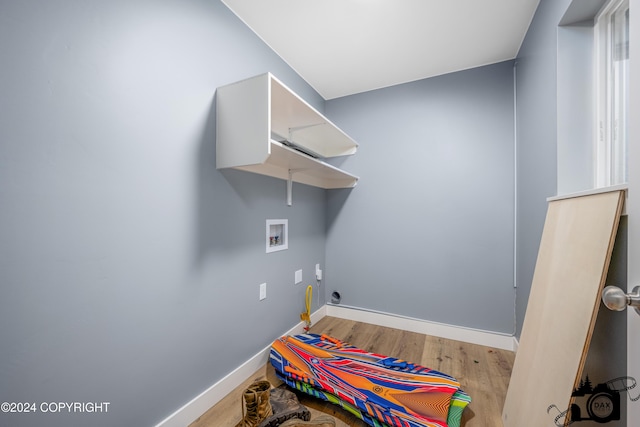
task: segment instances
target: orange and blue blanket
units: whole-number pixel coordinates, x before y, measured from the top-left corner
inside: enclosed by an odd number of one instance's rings
[[[383,355],[368,352],[329,336],[308,333],[294,336],[285,336],[274,341],[271,348],[270,361],[279,377],[290,386],[316,397],[340,405],[373,427],[459,427],[463,411],[470,401],[470,397],[460,389],[460,383],[449,375],[415,364]]]

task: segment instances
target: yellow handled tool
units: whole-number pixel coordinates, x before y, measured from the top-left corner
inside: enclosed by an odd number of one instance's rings
[[[312,296],[313,288],[310,284],[306,289],[305,300],[306,312],[300,313],[300,319],[307,324],[304,328],[305,331],[308,332],[311,326],[311,317],[310,319],[311,312]]]

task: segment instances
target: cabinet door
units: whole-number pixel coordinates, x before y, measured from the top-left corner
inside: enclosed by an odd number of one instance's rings
[[[269,74],[259,76],[226,86],[218,88],[216,95],[216,162],[217,168],[224,168],[258,164],[264,163],[270,155],[270,96]]]

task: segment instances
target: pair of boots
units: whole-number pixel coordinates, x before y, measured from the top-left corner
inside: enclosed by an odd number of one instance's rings
[[[265,380],[253,382],[244,392],[243,418],[235,427],[302,427],[310,426],[321,427],[335,427],[335,421],[329,416],[320,416],[313,421],[309,421],[311,417],[309,410],[300,404],[295,394],[283,388],[271,389],[271,384]]]

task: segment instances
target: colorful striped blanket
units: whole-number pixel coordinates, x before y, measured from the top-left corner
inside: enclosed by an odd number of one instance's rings
[[[463,411],[470,401],[470,397],[460,389],[460,383],[450,376],[428,368],[391,357],[368,352],[326,335],[304,334],[293,336],[283,336],[272,343],[270,360],[278,376],[290,386],[316,397],[338,404],[373,427],[395,426],[402,427],[459,427]]]

